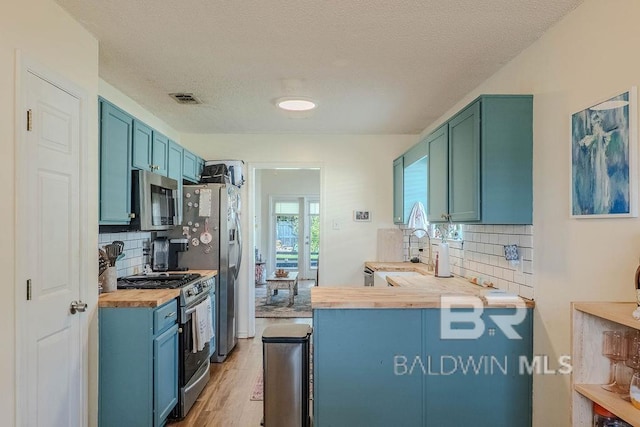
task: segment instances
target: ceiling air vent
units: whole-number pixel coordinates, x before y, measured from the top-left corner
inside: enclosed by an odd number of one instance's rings
[[[169,96],[171,96],[174,100],[180,104],[189,104],[193,105],[197,104],[201,104],[201,101],[195,97],[192,93],[170,93]]]

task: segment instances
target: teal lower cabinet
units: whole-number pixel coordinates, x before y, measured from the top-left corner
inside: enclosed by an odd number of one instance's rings
[[[467,321],[447,321],[441,309],[314,309],[313,356],[314,426],[418,426],[531,427],[532,376],[525,370],[519,371],[532,360],[532,309],[527,309],[523,319],[518,319],[514,308],[486,308],[480,317],[466,316]],[[514,323],[511,337],[504,331],[510,323]],[[450,325],[449,332],[441,332],[441,325]]]
[[[163,426],[178,400],[178,345],[177,300],[172,300],[159,307],[122,308],[100,307],[99,314],[99,422],[100,427],[121,426]]]

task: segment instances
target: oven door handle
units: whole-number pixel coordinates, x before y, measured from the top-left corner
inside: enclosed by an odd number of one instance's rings
[[[189,316],[191,314],[196,311],[198,305],[204,301],[205,301],[208,295],[208,293],[205,297],[196,302],[193,303],[194,306],[184,311],[185,316]]]

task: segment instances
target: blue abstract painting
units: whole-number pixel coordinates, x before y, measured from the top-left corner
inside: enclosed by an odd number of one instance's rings
[[[628,215],[632,213],[630,175],[630,92],[625,92],[572,115],[572,216]]]

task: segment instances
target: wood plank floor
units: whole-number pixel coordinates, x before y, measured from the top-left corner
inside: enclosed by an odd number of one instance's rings
[[[224,363],[218,364],[211,364],[211,379],[203,391],[185,419],[179,422],[169,422],[170,427],[259,427],[263,411],[263,401],[250,401],[251,394],[255,380],[262,367],[262,334],[265,327],[276,324],[285,323],[301,323],[312,324],[312,319],[307,318],[299,319],[286,318],[282,319],[270,318],[256,318],[256,336],[251,339],[239,339],[236,347]]]

